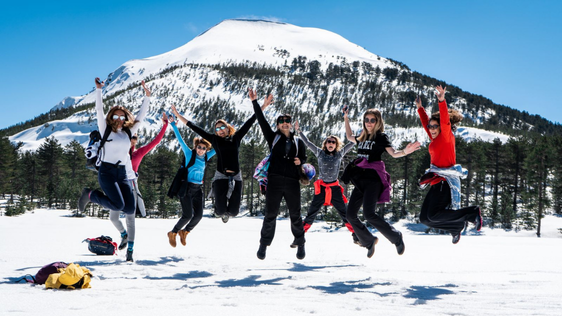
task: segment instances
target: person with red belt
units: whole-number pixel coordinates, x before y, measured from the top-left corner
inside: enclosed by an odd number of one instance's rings
[[[431,166],[420,181],[421,185],[432,185],[423,203],[420,215],[420,222],[431,228],[446,230],[451,233],[453,245],[460,241],[461,233],[467,221],[474,223],[478,232],[482,226],[482,219],[480,207],[472,206],[460,209],[460,178],[464,177],[465,172],[460,165],[456,164],[455,138],[453,133],[456,129],[456,124],[462,120],[462,115],[454,109],[448,109],[445,97],[446,88],[436,86],[439,110],[429,117],[422,106],[421,98],[417,97],[416,104],[418,113],[423,127],[430,139],[429,150],[431,161]]]
[[[308,149],[310,149],[318,159],[318,168],[319,166],[318,180],[314,182],[315,191],[315,195],[309,207],[306,217],[303,222],[303,227],[306,233],[313,223],[322,206],[334,206],[338,212],[344,224],[352,234],[353,239],[355,243],[360,244],[351,225],[347,220],[346,215],[346,207],[347,199],[343,193],[344,189],[339,183],[338,178],[341,162],[344,156],[353,148],[355,144],[351,142],[343,146],[342,142],[339,137],[332,135],[328,136],[322,143],[322,149],[311,143],[304,133],[300,133],[301,138]],[[295,132],[299,132],[299,125],[296,121],[294,125]]]
[[[403,157],[421,148],[419,142],[413,142],[409,144],[402,150],[395,150],[388,137],[384,132],[384,123],[381,113],[378,109],[368,109],[363,116],[363,129],[358,137],[353,136],[348,117],[349,108],[344,110],[344,117],[347,139],[358,145],[358,157],[352,162],[349,172],[350,179],[354,186],[347,208],[346,216],[362,246],[368,248],[367,257],[372,258],[378,240],[358,218],[358,212],[362,205],[365,219],[390,241],[395,245],[399,255],[403,255],[405,248],[402,233],[376,214],[376,204],[390,202],[390,175],[386,172],[385,165],[381,158],[382,154],[386,152],[395,158]]]

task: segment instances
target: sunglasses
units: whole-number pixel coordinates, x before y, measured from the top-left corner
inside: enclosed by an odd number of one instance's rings
[[[280,118],[277,120],[277,124],[290,123],[291,123],[291,118],[287,117],[285,118]]]
[[[427,127],[430,131],[431,130],[437,129],[441,126],[438,124],[434,125],[428,124]]]
[[[368,122],[372,123],[376,123],[377,121],[377,119],[376,118],[372,118],[368,119],[370,118],[365,118],[364,121],[366,123],[370,123]]]
[[[126,120],[126,116],[120,115],[122,116],[118,115],[114,115],[112,116],[113,120],[116,120],[121,119],[119,120],[124,121]]]
[[[196,146],[197,149],[202,150],[206,150],[206,147],[204,146],[198,146],[200,145]]]
[[[331,140],[326,140],[326,143],[329,144],[334,144],[338,143],[334,140],[333,140],[329,139]]]
[[[221,130],[223,130],[227,128],[225,125],[221,125],[221,126],[216,128],[216,130],[217,132]]]
[[[136,140],[139,138],[136,136],[132,136],[131,138],[132,140]]]

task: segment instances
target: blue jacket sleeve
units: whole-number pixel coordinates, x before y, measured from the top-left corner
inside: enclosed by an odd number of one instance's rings
[[[175,135],[184,153],[186,159],[184,163],[184,166],[187,166],[187,163],[190,161],[192,152],[186,144],[180,134],[175,122],[172,122],[171,125],[173,129]]]

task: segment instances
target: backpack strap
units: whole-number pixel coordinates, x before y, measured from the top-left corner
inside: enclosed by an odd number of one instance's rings
[[[281,136],[280,134],[276,134],[276,135],[272,144],[271,148],[270,149],[270,153],[273,149],[273,148],[275,145],[279,140]]]
[[[109,136],[111,132],[112,131],[110,126],[106,126],[104,133],[100,142],[99,151],[103,147]]]
[[[195,164],[196,155],[197,155],[196,151],[194,149],[191,154],[190,160],[187,165],[186,168],[187,169],[188,169]],[[206,160],[206,154],[205,156],[205,162]]]

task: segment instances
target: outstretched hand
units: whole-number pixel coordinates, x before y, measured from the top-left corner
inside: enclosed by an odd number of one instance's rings
[[[422,102],[420,96],[418,95],[415,100],[415,103],[418,109],[422,108]]]
[[[170,115],[168,119],[168,122],[173,123],[175,122],[175,119],[173,115]]]
[[[251,101],[253,101],[257,99],[257,95],[256,91],[250,88],[248,88],[248,94]]]
[[[151,96],[151,91],[146,87],[144,79],[143,81],[142,79],[141,83],[143,90],[144,88],[145,94],[148,98],[149,97]]]
[[[437,85],[439,86],[436,86],[436,91],[437,89],[436,95],[438,99],[439,102],[441,102],[445,100],[446,87],[443,88],[441,85]]]
[[[344,118],[344,119],[348,119],[349,106],[345,105],[347,106],[344,106],[342,110]]]
[[[171,107],[171,109],[174,115],[178,116],[179,114],[175,106],[175,105],[172,104]]]
[[[99,77],[96,77],[95,80],[95,84],[97,89],[101,89],[105,84],[105,82],[102,82]]]
[[[266,98],[265,98],[264,102],[261,108],[262,108],[262,111],[266,109],[272,102],[273,104],[273,95],[271,94]]]
[[[162,115],[162,120],[164,124],[168,122],[169,122],[169,120],[167,114],[164,112]]]
[[[297,132],[299,131],[299,124],[298,120],[296,120],[293,126],[296,133]]]
[[[421,145],[418,141],[410,143],[409,143],[404,150],[404,153],[407,155],[411,154],[411,153],[420,149]]]

